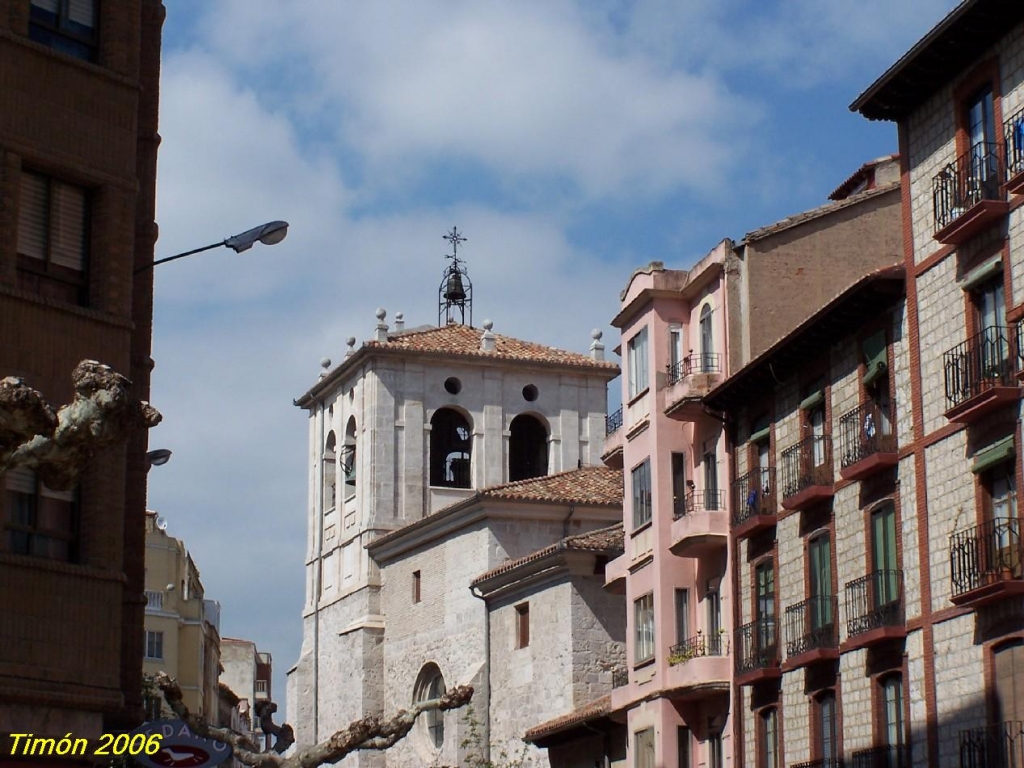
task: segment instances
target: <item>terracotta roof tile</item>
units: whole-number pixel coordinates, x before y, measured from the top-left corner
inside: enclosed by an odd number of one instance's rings
[[[523,557],[508,561],[474,579],[472,587],[498,575],[509,572],[524,565],[560,551],[580,551],[611,554],[621,554],[624,550],[624,534],[622,522],[608,527],[566,537],[555,543]]]
[[[388,336],[387,342],[367,341],[364,346],[372,348],[404,350],[433,354],[464,356],[566,365],[618,371],[618,365],[610,361],[597,361],[586,355],[562,350],[532,342],[525,341],[495,333],[495,351],[483,351],[481,347],[482,330],[461,324],[453,323],[439,327],[419,328]]]
[[[753,242],[790,228],[813,220],[863,201],[899,189],[901,184],[895,182],[867,190],[850,196],[838,201],[829,203],[794,215],[748,233],[744,237],[745,242]]]
[[[524,735],[524,742],[534,742],[541,738],[552,735],[576,725],[607,716],[611,711],[611,695],[606,695],[584,706],[566,714],[547,721],[526,731]]]
[[[585,504],[603,506],[622,505],[624,491],[622,471],[601,466],[589,466],[550,475],[488,487],[479,492],[480,497],[542,502]]]

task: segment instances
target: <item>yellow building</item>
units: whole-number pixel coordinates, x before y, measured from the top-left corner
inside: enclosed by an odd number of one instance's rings
[[[220,671],[219,603],[205,599],[199,571],[182,541],[169,535],[166,530],[166,523],[150,510],[147,514],[145,594],[147,598],[143,671],[148,677],[162,671],[177,679],[183,692],[184,701],[192,712],[216,720],[218,711],[218,682]],[[146,698],[146,716],[148,720],[160,718],[161,704],[166,715],[166,706],[158,695]]]

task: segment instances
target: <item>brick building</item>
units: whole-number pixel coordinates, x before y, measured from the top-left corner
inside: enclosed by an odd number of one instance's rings
[[[900,144],[903,209],[903,263],[906,273],[907,389],[898,405],[913,421],[899,444],[901,564],[907,591],[904,733],[915,766],[999,765],[1022,760],[1024,696],[1015,683],[1024,670],[1024,619],[1020,597],[1024,581],[1017,493],[1021,483],[1020,405],[1021,319],[1024,315],[1024,87],[1024,4],[1002,0],[965,0],[853,103],[852,108],[870,119],[896,122]]]
[[[55,404],[72,399],[70,373],[82,358],[102,361],[133,380],[139,398],[149,397],[152,274],[133,275],[134,268],[152,261],[157,230],[154,222],[160,41],[165,10],[160,0],[57,2],[53,0],[1,0],[0,5],[0,70],[3,81],[0,111],[0,376],[20,376]],[[138,433],[126,447],[104,451],[86,468],[77,491],[58,494],[41,485],[31,472],[7,472],[0,507],[0,732],[29,732],[59,738],[69,731],[84,738],[139,722],[142,716],[143,595],[147,437]]]

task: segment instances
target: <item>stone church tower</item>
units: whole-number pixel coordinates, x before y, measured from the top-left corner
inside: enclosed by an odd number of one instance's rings
[[[495,334],[488,320],[479,329],[460,321],[471,320],[471,285],[455,259],[442,281],[440,325],[405,329],[401,313],[389,329],[385,310],[378,310],[375,336],[357,348],[352,337],[344,360],[331,370],[328,360],[318,382],[296,401],[309,416],[306,580],[301,657],[288,674],[288,716],[300,745],[322,740],[357,717],[393,711],[386,697],[385,645],[388,617],[384,615],[381,573],[365,548],[373,541],[475,496],[482,488],[599,464],[605,434],[606,384],[619,374],[617,365],[605,361],[599,333],[595,332],[589,357]],[[506,557],[516,557],[559,539],[560,522],[537,541],[524,542],[525,552],[492,551],[480,563],[479,574]],[[344,765],[384,765],[384,755],[362,752],[346,759]],[[469,582],[449,588],[468,591]],[[449,680],[449,686],[473,681]]]

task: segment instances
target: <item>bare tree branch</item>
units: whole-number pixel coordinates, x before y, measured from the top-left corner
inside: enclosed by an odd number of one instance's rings
[[[147,403],[139,400],[132,394],[132,382],[105,365],[91,360],[83,360],[71,374],[75,392],[74,400],[56,412],[41,394],[14,376],[0,380],[0,472],[20,466],[32,468],[45,484],[55,490],[67,490],[74,487],[82,470],[96,450],[122,443],[134,430],[150,428],[160,422],[162,416]]]
[[[354,721],[322,743],[304,748],[287,758],[273,752],[255,753],[248,739],[230,729],[210,726],[201,719],[191,714],[183,701],[180,688],[174,679],[161,672],[155,678],[156,684],[163,692],[168,705],[197,735],[231,744],[239,761],[253,768],[314,768],[322,764],[333,764],[356,750],[386,750],[408,734],[421,714],[433,710],[446,711],[460,708],[471,701],[474,691],[471,686],[459,686],[437,698],[416,703],[409,710],[401,710],[388,720],[372,716]]]

